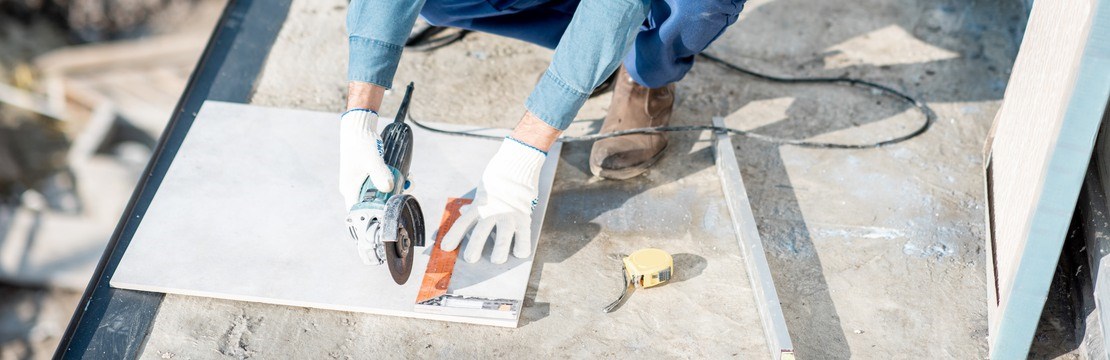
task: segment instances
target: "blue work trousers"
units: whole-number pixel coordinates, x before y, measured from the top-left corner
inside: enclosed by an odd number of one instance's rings
[[[458,27],[514,38],[555,49],[554,59],[525,104],[529,111],[550,125],[561,130],[568,126],[594,88],[606,79],[622,61],[631,76],[637,83],[650,87],[659,87],[681,79],[692,66],[695,55],[707,47],[735,22],[746,0],[362,0],[353,0],[348,15],[351,52],[349,79],[390,87],[405,37],[410,32],[417,12],[434,25]]]

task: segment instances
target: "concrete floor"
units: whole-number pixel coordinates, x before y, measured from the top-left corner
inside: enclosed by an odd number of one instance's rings
[[[716,55],[770,73],[792,76],[853,76],[891,85],[929,102],[940,120],[928,133],[904,143],[872,150],[824,150],[782,146],[741,137],[733,139],[799,358],[986,358],[986,330],[981,167],[982,141],[1002,97],[1025,17],[1017,1],[835,0],[751,0],[740,20],[709,50]],[[662,162],[649,175],[624,182],[602,181],[587,176],[588,144],[569,144],[564,151],[520,329],[512,330],[167,295],[145,349],[144,357],[307,357],[362,358],[376,352],[402,356],[498,357],[539,356],[582,357],[761,357],[765,350],[735,242],[722,226],[728,219],[703,133],[675,134]],[[832,86],[777,85],[730,73],[711,64],[699,63],[679,85],[676,124],[705,124],[713,115],[726,117],[730,125],[777,136],[854,143],[874,142],[911,130],[922,117],[902,104],[858,90]],[[552,52],[508,39],[479,34],[433,53],[406,53],[396,83],[417,82],[413,116],[438,121],[508,127],[523,113],[521,104]],[[346,53],[343,20],[346,1],[297,1],[272,52],[253,104],[337,111],[343,106]],[[619,272],[615,254],[653,245],[678,254],[681,282],[637,293],[621,312],[606,316],[597,310],[618,293]],[[570,132],[581,133],[595,129],[608,104],[608,95],[590,101]],[[383,109],[394,109],[400,96],[390,94]]]

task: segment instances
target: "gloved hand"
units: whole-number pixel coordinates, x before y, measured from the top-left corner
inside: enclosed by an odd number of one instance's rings
[[[441,249],[451,251],[458,247],[464,235],[473,227],[468,244],[463,254],[463,260],[472,263],[477,262],[480,258],[488,236],[493,228],[497,229],[491,257],[491,263],[500,264],[507,261],[509,249],[515,235],[513,255],[519,258],[529,257],[531,250],[531,237],[532,211],[537,202],[539,175],[546,156],[544,152],[511,138],[506,138],[498,151],[489,162],[478,186],[474,202],[461,210],[461,214],[441,242]]]
[[[387,192],[392,190],[393,182],[393,176],[383,158],[382,142],[376,130],[378,116],[375,112],[365,109],[353,109],[344,113],[340,120],[340,161],[339,190],[346,203],[346,209],[349,209],[360,200],[362,185],[368,175],[375,188]]]

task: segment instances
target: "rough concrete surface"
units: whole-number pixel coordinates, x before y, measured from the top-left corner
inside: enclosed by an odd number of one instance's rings
[[[709,50],[721,57],[769,73],[792,76],[853,76],[884,83],[928,101],[939,120],[926,134],[893,146],[864,150],[832,150],[792,147],[735,136],[742,170],[799,359],[986,358],[986,326],[981,144],[1002,96],[1024,23],[1023,5],[1017,1],[833,0],[752,0],[738,22]],[[765,350],[739,253],[723,222],[728,222],[709,151],[698,133],[675,134],[664,158],[649,175],[620,183],[589,178],[586,163],[590,144],[567,144],[563,155],[520,329],[515,330],[167,295],[143,353],[147,358],[400,357],[522,357],[762,357]],[[923,118],[904,104],[857,89],[829,86],[771,84],[700,62],[678,87],[676,124],[707,124],[712,116],[723,116],[733,126],[782,137],[853,143],[874,142],[910,131]],[[522,102],[550,57],[551,51],[491,35],[478,34],[432,53],[407,52],[394,85],[417,82],[412,115],[437,121],[510,127],[523,111]],[[346,1],[296,1],[269,58],[253,104],[340,111],[344,102],[346,51],[343,21]],[[616,314],[600,315],[598,309],[618,294],[620,273],[615,254],[653,245],[677,253],[681,282],[639,292]],[[589,101],[570,133],[596,130],[608,104],[608,95]],[[395,92],[386,96],[385,115],[390,115],[401,97]]]

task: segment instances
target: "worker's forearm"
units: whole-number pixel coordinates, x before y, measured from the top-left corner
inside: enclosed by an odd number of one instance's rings
[[[526,112],[524,116],[513,130],[511,137],[517,140],[542,151],[547,152],[558,138],[562,131],[549,125],[534,115],[530,112]]]
[[[527,112],[514,129],[510,136],[522,142],[545,152],[549,150],[563,131],[552,127],[531,113]],[[347,110],[354,109],[368,109],[376,112],[380,109],[385,89],[379,86],[367,83],[351,81],[348,88]]]
[[[368,109],[378,113],[384,96],[385,88],[380,86],[364,82],[351,81],[348,87],[347,110],[356,109]]]
[[[552,127],[561,130],[566,129],[595,87],[601,84],[616,68],[626,54],[647,14],[648,4],[647,0],[581,0],[567,29],[561,38],[549,67],[527,100],[526,106],[529,111]]]
[[[362,82],[377,85],[385,89],[390,88],[398,65],[404,44],[412,29],[417,16],[425,1],[421,0],[352,0],[349,6],[347,16],[347,25],[349,45],[348,79],[354,82]]]

